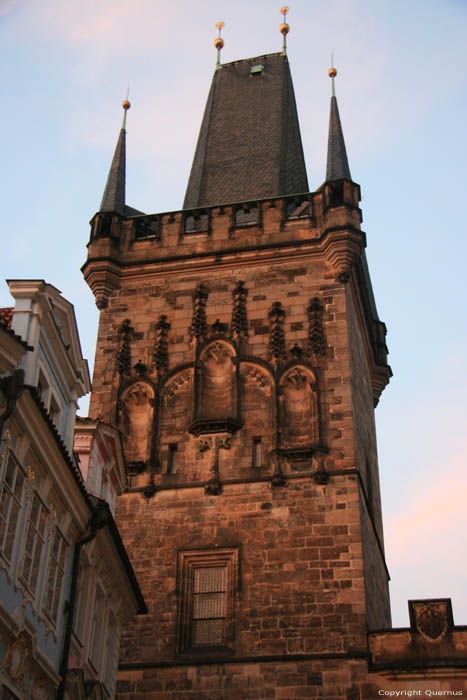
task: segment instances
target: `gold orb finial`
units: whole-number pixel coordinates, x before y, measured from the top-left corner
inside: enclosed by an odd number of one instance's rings
[[[287,18],[287,12],[291,9],[287,6],[283,6],[280,11],[283,16],[284,21],[280,26],[280,32],[283,36],[283,46],[282,51],[283,55],[286,55],[286,37],[290,30],[290,27],[286,20]]]
[[[220,52],[224,45],[224,41],[221,36],[221,31],[225,25],[224,21],[220,21],[216,23],[216,28],[218,29],[219,33],[218,37],[214,41],[214,45],[217,51],[217,59],[216,66],[221,68],[220,57]]]
[[[329,77],[334,78],[335,78],[337,74],[337,70],[333,67],[331,67],[328,71],[328,73]]]
[[[131,104],[129,100],[127,99],[122,102],[122,106],[125,111],[131,108]]]

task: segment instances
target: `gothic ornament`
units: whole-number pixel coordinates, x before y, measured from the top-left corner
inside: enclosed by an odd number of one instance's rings
[[[194,297],[194,302],[192,322],[190,329],[191,336],[199,340],[205,338],[207,334],[206,307],[208,292],[204,285],[199,285]]]
[[[246,301],[248,293],[248,291],[245,287],[243,281],[239,281],[236,286],[233,293],[234,302],[232,318],[232,330],[234,337],[247,339],[248,335],[248,325]]]
[[[326,352],[326,344],[324,332],[323,317],[323,307],[320,303],[318,298],[314,297],[307,308],[309,324],[309,349],[310,353],[319,356],[325,356]]]
[[[156,327],[156,338],[153,358],[154,368],[161,374],[166,373],[168,369],[168,332],[171,326],[167,321],[166,315],[161,315]]]
[[[269,312],[270,324],[270,332],[269,349],[272,361],[275,365],[285,360],[285,340],[284,329],[285,311],[283,310],[281,302],[277,301],[273,305],[271,311]]]
[[[134,331],[131,325],[130,319],[125,319],[120,327],[118,331],[119,345],[119,350],[117,354],[117,370],[120,375],[130,375],[131,369],[131,358],[130,341],[133,336]]]

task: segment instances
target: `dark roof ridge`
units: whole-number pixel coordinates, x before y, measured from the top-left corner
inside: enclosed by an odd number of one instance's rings
[[[221,63],[220,69],[229,66],[238,64],[245,63],[264,58],[279,56],[283,56],[288,61],[288,57],[281,52],[274,52],[276,53],[263,54],[256,56],[244,59],[240,59],[226,63]]]

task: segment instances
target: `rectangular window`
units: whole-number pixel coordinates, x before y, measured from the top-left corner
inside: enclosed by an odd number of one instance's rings
[[[110,612],[108,620],[106,646],[104,678],[104,682],[108,692],[113,698],[113,694],[118,662],[119,640],[119,628],[116,616],[113,612]]]
[[[89,649],[89,659],[97,672],[99,669],[99,663],[104,620],[105,610],[105,598],[104,593],[101,587],[97,585],[95,594],[93,610],[93,615],[90,640]]]
[[[167,474],[173,474],[175,470],[176,464],[177,447],[177,443],[169,444],[168,460],[167,469]]]
[[[35,491],[31,499],[30,509],[24,544],[23,560],[21,565],[20,576],[32,594],[36,594],[40,565],[44,543],[46,526],[47,512]]]
[[[44,609],[53,622],[57,622],[59,607],[62,591],[66,560],[67,548],[65,540],[57,527],[55,527],[50,549],[45,596]]]
[[[231,647],[233,640],[233,627],[235,596],[238,589],[238,549],[223,549],[183,552],[179,553],[179,579],[180,583],[179,614],[179,652],[201,650],[214,647],[221,649]]]
[[[11,452],[8,452],[5,462],[5,467],[0,489],[0,550],[8,562],[10,563],[15,542],[19,513],[23,504],[25,479],[25,474],[21,467]]]
[[[194,573],[192,642],[193,647],[204,646],[214,646],[223,645],[225,641],[226,606],[227,590],[227,566],[213,566],[196,568]]]
[[[262,441],[261,437],[254,437],[253,440],[253,458],[252,462],[254,467],[262,467]]]
[[[51,396],[50,404],[49,409],[49,415],[52,421],[57,429],[58,431],[60,428],[60,415],[61,413],[59,405],[54,396]]]
[[[83,560],[80,566],[80,570],[77,587],[77,597],[74,620],[74,632],[81,643],[83,640],[83,635],[85,627],[87,609],[88,605],[89,588],[90,574],[91,570],[87,561]]]

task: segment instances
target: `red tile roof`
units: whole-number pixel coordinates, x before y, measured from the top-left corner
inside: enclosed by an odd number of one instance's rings
[[[4,308],[0,308],[0,324],[9,329],[11,328],[12,319],[13,315],[14,307],[6,307]]]

